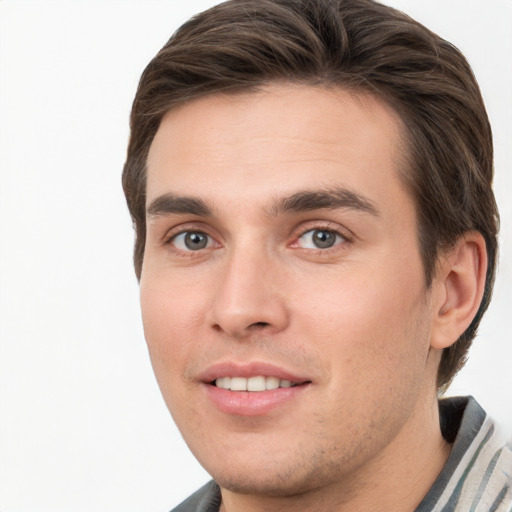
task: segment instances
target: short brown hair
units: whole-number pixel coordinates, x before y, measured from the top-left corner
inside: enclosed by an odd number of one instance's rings
[[[431,284],[439,251],[451,245],[465,232],[477,230],[485,237],[488,256],[488,264],[484,297],[475,319],[454,345],[444,350],[438,374],[438,387],[444,390],[464,363],[481,318],[489,304],[494,279],[497,248],[498,213],[491,185],[493,174],[492,134],[479,88],[469,65],[464,57],[455,47],[403,13],[371,0],[229,0],[195,16],[178,30],[148,65],[141,78],[131,113],[131,134],[123,177],[123,187],[136,232],[134,258],[136,274],[140,279],[146,235],[145,212],[146,160],[151,144],[164,114],[176,106],[210,94],[248,92],[274,81],[356,89],[369,92],[389,103],[400,115],[407,129],[408,165],[402,176],[414,198],[418,216],[419,243],[427,284]]]

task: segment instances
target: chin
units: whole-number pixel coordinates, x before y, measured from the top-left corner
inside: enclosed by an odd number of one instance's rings
[[[242,474],[235,474],[224,471],[220,474],[213,478],[219,485],[222,488],[238,494],[253,495],[258,495],[270,497],[286,497],[297,496],[306,492],[311,491],[311,481],[307,478],[302,478],[298,479],[297,475],[293,475],[291,471],[285,471],[275,474],[262,474],[258,475],[254,472]],[[264,469],[260,468],[259,471],[265,473]]]
[[[318,488],[328,486],[330,481],[339,478],[342,468],[332,461],[328,460],[322,460],[322,456],[315,456],[311,454],[301,454],[297,448],[293,458],[287,457],[281,460],[271,459],[265,461],[249,457],[244,461],[232,461],[225,457],[222,461],[222,467],[218,464],[204,466],[221,488],[238,494],[257,495],[272,497],[286,497],[299,496],[305,493],[312,492]]]

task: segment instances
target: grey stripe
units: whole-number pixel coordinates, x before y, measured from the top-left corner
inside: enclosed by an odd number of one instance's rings
[[[480,502],[483,495],[485,489],[496,467],[497,462],[501,454],[503,449],[501,448],[496,452],[488,466],[486,470],[483,478],[480,484],[474,500],[471,507],[470,512],[475,512],[476,508]]]
[[[481,451],[492,435],[494,431],[494,425],[491,425],[491,427],[478,447],[465,470],[462,476],[455,487],[453,492],[447,504],[443,508],[441,512],[450,512],[454,511],[457,505],[466,479],[470,471],[474,465]]]
[[[502,504],[505,497],[507,493],[509,488],[509,484],[506,484],[502,489],[499,494],[489,511],[490,512],[496,512],[498,511],[498,507]]]

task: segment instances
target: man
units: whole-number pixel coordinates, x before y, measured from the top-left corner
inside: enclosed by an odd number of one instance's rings
[[[369,0],[234,0],[215,7],[184,24],[146,68],[133,105],[130,143],[122,182],[136,230],[135,256],[145,333],[154,370],[167,406],[191,450],[214,480],[178,507],[178,511],[318,510],[349,511],[509,511],[512,506],[512,450],[474,399],[437,400],[461,366],[490,298],[495,269],[498,216],[492,190],[492,136],[479,90],[466,60],[455,48],[403,14]]]

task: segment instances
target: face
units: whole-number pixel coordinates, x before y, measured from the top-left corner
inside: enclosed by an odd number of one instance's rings
[[[418,415],[426,396],[435,395],[434,374],[428,361],[432,313],[419,252],[414,204],[398,177],[403,155],[400,120],[388,106],[369,96],[305,86],[271,85],[257,93],[205,97],[167,113],[153,141],[148,160],[147,195],[147,239],[140,285],[144,327],[153,367],[165,400],[190,449],[221,486],[235,491],[285,495],[329,485],[356,474],[390,451]]]

